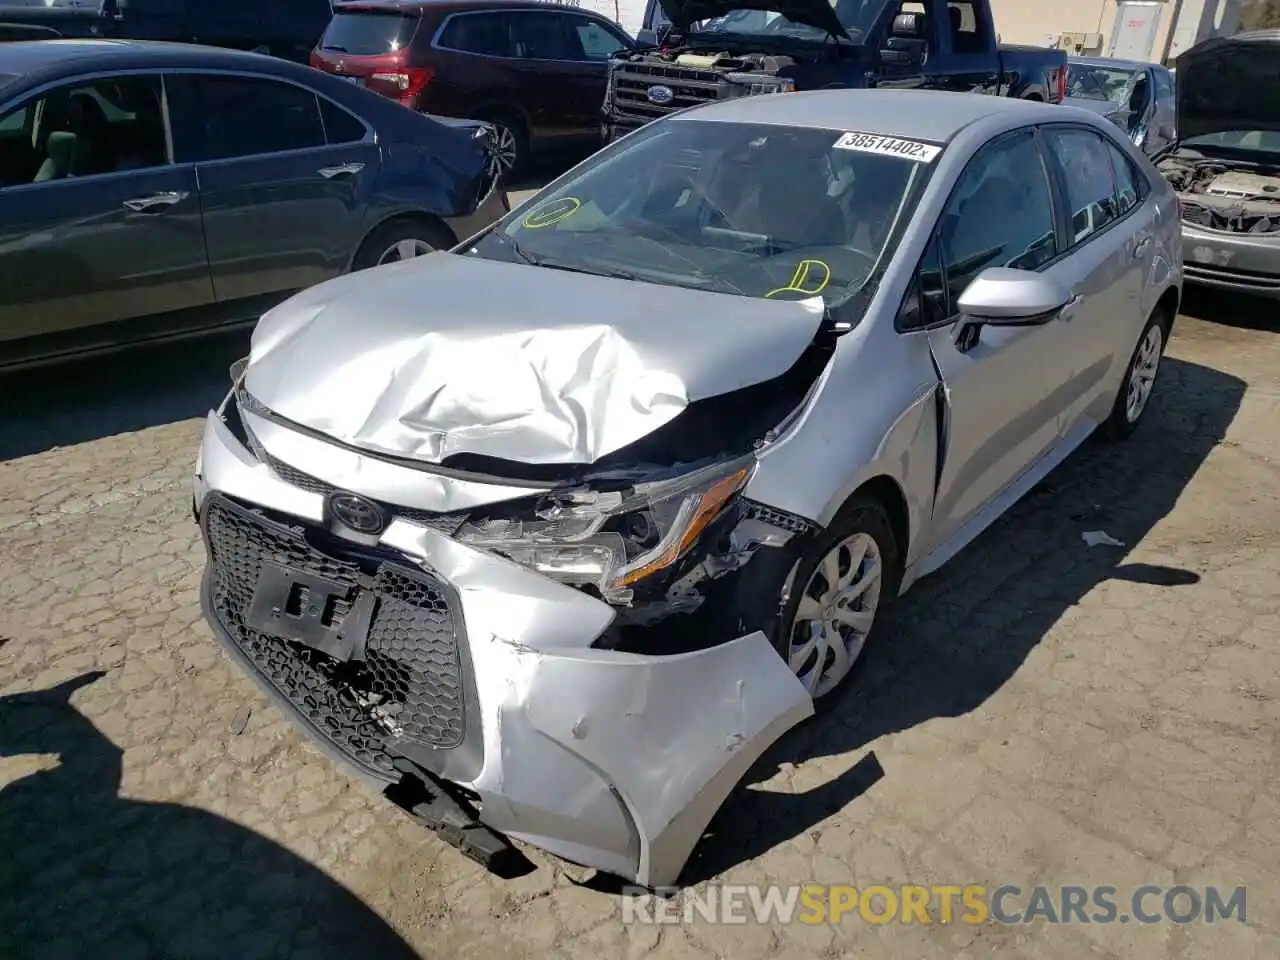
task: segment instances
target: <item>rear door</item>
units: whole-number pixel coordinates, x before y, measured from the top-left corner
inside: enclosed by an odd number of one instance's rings
[[[1128,359],[1145,319],[1144,289],[1154,253],[1154,211],[1141,202],[1150,191],[1145,178],[1120,147],[1104,136],[1088,128],[1055,124],[1046,126],[1043,132],[1063,205],[1072,215],[1064,266],[1072,273],[1071,292],[1082,299],[1063,347],[1071,357],[1072,371],[1065,397],[1062,432],[1068,434],[1084,420],[1099,422],[1110,409],[1114,387]]]
[[[1052,182],[1035,130],[1026,129],[998,138],[974,156],[953,191],[920,274],[922,313],[918,322],[925,330],[946,390],[947,409],[945,449],[936,498],[931,551],[942,545],[1054,447],[1060,432],[1061,394],[1072,374],[1072,359],[1065,349],[1069,320],[1060,318],[1032,327],[982,327],[975,341],[957,338],[964,324],[955,304],[968,285],[986,267],[1007,267],[1042,271],[1062,282],[1066,274]]]
[[[209,263],[217,301],[226,302],[258,297],[278,297],[345,272],[362,237],[367,201],[378,174],[379,152],[371,131],[362,120],[305,86],[263,75],[201,73],[178,76],[170,84],[184,108],[184,121],[176,126],[175,150],[195,164]]]
[[[0,341],[68,331],[137,318],[151,318],[161,325],[168,315],[207,305],[212,299],[194,168],[190,164],[174,163],[168,149],[164,89],[159,75],[121,75],[72,82],[0,108],[0,136],[8,149],[0,167]]]

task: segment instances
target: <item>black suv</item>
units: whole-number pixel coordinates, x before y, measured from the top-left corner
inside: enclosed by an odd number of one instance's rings
[[[0,0],[0,40],[26,40],[56,38],[104,38],[178,41],[262,52],[303,63],[331,17],[330,0]]]

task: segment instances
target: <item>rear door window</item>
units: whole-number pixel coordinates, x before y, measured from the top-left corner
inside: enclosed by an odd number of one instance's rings
[[[1066,128],[1047,128],[1046,141],[1066,189],[1071,219],[1072,244],[1079,243],[1116,220],[1120,214],[1116,198],[1117,192],[1107,145],[1101,136],[1089,130]]]
[[[441,48],[491,57],[511,57],[511,43],[508,16],[497,13],[476,13],[452,16],[443,28],[437,44]]]
[[[194,77],[197,108],[196,114],[200,119],[195,135],[197,156],[184,158],[204,161],[255,156],[326,146],[325,130],[316,94],[301,87],[268,79],[215,76]]]
[[[331,20],[320,41],[320,49],[329,52],[347,54],[355,56],[371,56],[395,52],[410,44],[420,19],[400,13],[360,12],[338,13]]]

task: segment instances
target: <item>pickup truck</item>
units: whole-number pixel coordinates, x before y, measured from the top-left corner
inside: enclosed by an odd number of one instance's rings
[[[178,41],[257,51],[304,63],[333,15],[329,0],[119,0],[0,0],[0,42],[64,38],[101,38]]]
[[[637,48],[620,52],[612,57],[602,115],[602,135],[606,143],[652,120],[699,103],[732,97],[828,88],[916,87],[1060,102],[1066,94],[1067,58],[1063,50],[1003,44],[998,40],[988,0],[649,0]]]

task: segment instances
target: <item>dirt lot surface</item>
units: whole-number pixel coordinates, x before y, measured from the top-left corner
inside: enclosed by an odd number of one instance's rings
[[[1247,924],[871,925],[854,916],[837,925],[623,925],[617,896],[580,883],[587,875],[532,854],[540,869],[514,881],[494,880],[320,756],[225,658],[200,619],[196,591],[203,559],[188,488],[204,410],[224,392],[227,365],[244,350],[239,336],[0,380],[0,957],[225,958],[432,957],[893,958],[1280,958],[1280,326],[1261,305],[1198,297],[1180,320],[1146,423],[1123,447],[1091,443],[947,568],[919,584],[895,610],[893,628],[835,714],[788,735],[727,807],[692,863],[691,881],[871,884],[1111,884],[1124,893],[1144,884],[1247,887]],[[1128,545],[1086,547],[1081,533],[1097,529]]]

